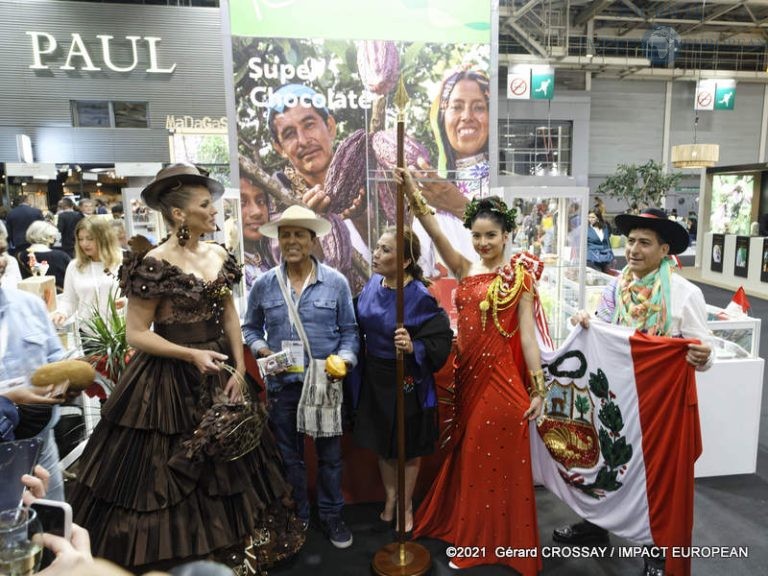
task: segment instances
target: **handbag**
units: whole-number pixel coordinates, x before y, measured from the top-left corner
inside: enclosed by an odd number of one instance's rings
[[[234,461],[249,453],[259,445],[262,432],[267,419],[266,407],[262,404],[251,402],[245,380],[228,365],[224,365],[224,370],[237,378],[243,398],[242,402],[230,402],[222,392],[206,411],[190,439],[183,442],[187,458],[196,459],[206,456],[225,461]]]
[[[343,389],[340,381],[329,379],[325,371],[325,365],[326,359],[313,359],[310,344],[297,310],[282,276],[278,270],[276,277],[288,309],[290,318],[295,326],[307,354],[310,360],[306,368],[302,391],[297,408],[297,430],[314,438],[339,436],[343,433],[341,417],[341,410],[343,399]]]

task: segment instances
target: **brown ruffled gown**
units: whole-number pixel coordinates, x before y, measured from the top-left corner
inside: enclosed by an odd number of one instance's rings
[[[289,485],[284,479],[278,450],[266,425],[257,449],[232,462],[202,456],[191,459],[182,443],[189,439],[226,379],[225,375],[203,376],[192,363],[136,352],[104,407],[101,421],[95,429],[80,460],[80,471],[70,499],[77,523],[89,529],[94,556],[103,557],[125,567],[143,570],[156,566],[164,567],[206,557],[223,558],[222,552],[230,548],[242,558],[243,546],[250,535],[263,544],[254,552],[261,567],[295,553],[302,546],[305,536],[292,510]],[[219,351],[229,355],[229,345],[222,332],[221,311],[232,284],[240,280],[240,267],[231,255],[213,282],[206,282],[166,262],[141,255],[129,255],[120,271],[121,288],[126,296],[159,299],[154,326],[155,332],[180,345]]]

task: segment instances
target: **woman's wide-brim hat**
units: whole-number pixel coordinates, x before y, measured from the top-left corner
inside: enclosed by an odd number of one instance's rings
[[[622,214],[616,216],[615,223],[620,232],[626,236],[634,229],[650,229],[656,231],[663,243],[669,244],[669,254],[673,255],[682,253],[688,248],[690,240],[689,232],[679,223],[668,218],[664,211],[654,208],[648,208],[638,215]]]
[[[225,189],[220,182],[208,177],[208,171],[189,163],[174,163],[160,170],[153,181],[148,184],[141,192],[142,199],[146,205],[155,210],[161,210],[160,199],[164,193],[183,184],[199,184],[207,187],[215,201],[223,195]]]
[[[318,236],[322,236],[331,231],[331,225],[329,221],[319,216],[310,209],[297,205],[292,205],[286,209],[278,219],[269,221],[259,227],[259,232],[263,235],[269,238],[277,238],[280,227],[288,226],[305,228],[314,232]]]

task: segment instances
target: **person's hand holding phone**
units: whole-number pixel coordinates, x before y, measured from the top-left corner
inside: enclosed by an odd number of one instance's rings
[[[93,563],[89,536],[88,531],[73,523],[72,528],[72,537],[68,539],[50,534],[43,534],[43,545],[55,554],[55,558],[49,567],[37,572],[38,576],[65,576],[79,573],[78,570]]]

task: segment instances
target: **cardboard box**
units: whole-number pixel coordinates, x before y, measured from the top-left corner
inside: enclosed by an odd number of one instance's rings
[[[22,280],[18,283],[17,288],[40,296],[46,304],[49,312],[54,312],[57,306],[56,301],[56,293],[55,278],[52,276],[33,276]]]

